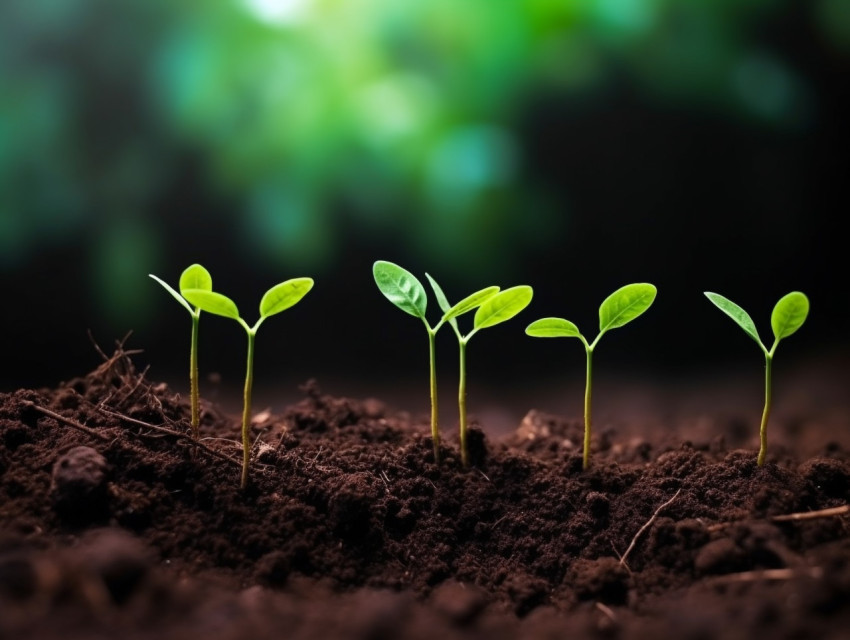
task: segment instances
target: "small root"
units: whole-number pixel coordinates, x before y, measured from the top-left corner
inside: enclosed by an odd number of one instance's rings
[[[677,498],[681,491],[681,487],[671,498],[659,506],[648,521],[636,533],[627,549],[621,557],[619,564],[622,566],[626,566],[626,559],[635,546],[639,537],[654,523],[661,511],[672,503]]]
[[[794,513],[774,516],[767,519],[772,522],[794,522],[811,520],[823,518],[840,516],[850,514],[850,504],[837,507],[829,508],[815,511]],[[743,521],[731,521],[727,522],[718,523],[707,526],[706,530],[710,532],[716,532]]]
[[[824,571],[819,567],[810,567],[802,570],[786,568],[777,569],[757,570],[719,576],[709,579],[710,584],[721,584],[748,583],[764,581],[780,581],[789,580],[798,577],[806,577],[814,579],[818,579],[822,577]]]

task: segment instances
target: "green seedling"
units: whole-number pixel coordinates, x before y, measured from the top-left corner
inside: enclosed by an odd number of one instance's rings
[[[760,428],[760,448],[757,460],[758,466],[763,466],[766,457],[767,441],[767,425],[771,409],[772,393],[772,361],[780,340],[791,335],[799,329],[807,318],[809,310],[809,302],[807,297],[799,291],[794,291],[784,296],[776,303],[771,316],[771,325],[775,339],[771,348],[767,348],[760,338],[754,323],[748,313],[735,303],[721,295],[710,292],[704,292],[711,302],[736,322],[761,348],[765,357],[765,399]]]
[[[439,465],[440,459],[439,449],[440,441],[436,371],[435,336],[438,330],[446,322],[445,318],[432,327],[426,318],[427,296],[424,288],[419,280],[408,271],[391,262],[379,260],[373,264],[373,277],[381,293],[396,306],[407,313],[422,320],[426,328],[429,346],[431,417],[431,430],[435,462]],[[430,276],[426,274],[434,289],[441,307],[445,304],[445,296]],[[499,287],[490,287],[480,292],[482,299],[497,292]]]
[[[180,294],[158,277],[152,274],[148,275],[166,289],[182,306],[188,310],[192,318],[192,325],[190,355],[190,392],[191,414],[191,427],[194,439],[199,439],[200,410],[199,405],[198,358],[198,332],[201,309],[190,304],[181,293],[190,289],[212,291],[212,279],[210,274],[201,264],[193,264],[184,270],[180,277],[179,282]]]
[[[243,399],[242,428],[243,463],[240,487],[244,489],[247,485],[251,446],[250,439],[251,405],[253,378],[253,369],[256,334],[260,326],[266,319],[296,305],[312,288],[315,282],[310,278],[296,278],[275,285],[264,294],[259,305],[260,319],[251,327],[240,317],[236,304],[229,298],[214,291],[203,289],[190,289],[183,291],[184,297],[203,311],[236,320],[246,332],[248,338],[246,374]]]
[[[576,337],[583,343],[586,353],[586,383],[584,403],[584,424],[583,469],[588,469],[590,460],[591,423],[592,373],[592,355],[600,339],[607,331],[624,326],[645,312],[652,304],[658,291],[654,285],[646,283],[636,283],[624,286],[613,293],[604,300],[599,309],[600,330],[593,342],[589,343],[575,324],[565,319],[552,317],[539,319],[528,326],[526,332],[529,336],[546,338],[561,337]]]
[[[459,417],[459,437],[462,463],[465,468],[469,462],[467,439],[466,374],[466,347],[472,336],[482,329],[494,326],[512,318],[525,308],[531,301],[534,292],[530,286],[522,285],[499,291],[497,286],[486,288],[472,294],[450,307],[445,296],[435,281],[428,276],[438,301],[444,314],[437,327],[448,321],[457,336],[459,347],[459,386],[458,395]],[[458,317],[476,309],[472,329],[465,337],[460,331],[457,322]]]

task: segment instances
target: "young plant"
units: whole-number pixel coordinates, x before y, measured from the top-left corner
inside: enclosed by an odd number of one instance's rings
[[[427,297],[425,290],[420,281],[408,271],[391,262],[379,260],[373,264],[373,277],[381,293],[396,306],[407,313],[422,320],[426,328],[429,346],[431,416],[431,430],[435,463],[439,464],[440,460],[439,450],[440,442],[436,372],[435,339],[436,333],[444,323],[444,318],[432,328],[426,317]],[[441,308],[446,299],[435,282],[426,274],[435,290]],[[477,293],[491,295],[499,291],[499,287],[490,287]]]
[[[704,292],[710,301],[739,325],[761,348],[765,356],[765,399],[760,428],[760,448],[757,460],[758,466],[764,466],[767,444],[767,424],[771,408],[772,388],[772,361],[780,340],[791,335],[801,327],[807,317],[809,310],[809,302],[807,297],[799,291],[794,291],[784,296],[776,303],[771,316],[771,325],[775,339],[771,348],[767,348],[760,338],[751,316],[738,305],[721,295],[710,292]]]
[[[636,283],[627,285],[617,290],[606,298],[599,308],[600,330],[593,342],[589,343],[574,323],[564,319],[552,317],[539,319],[528,326],[526,332],[529,336],[546,338],[561,337],[575,337],[580,339],[586,350],[586,383],[584,403],[584,422],[583,469],[587,469],[590,461],[592,377],[592,355],[600,339],[607,331],[624,326],[645,312],[652,304],[658,291],[654,285],[646,283]]]
[[[200,418],[199,401],[198,364],[198,333],[201,308],[194,307],[180,294],[188,289],[212,291],[212,281],[211,276],[207,270],[199,264],[193,264],[184,270],[180,277],[179,282],[180,293],[158,277],[152,274],[148,275],[166,289],[182,306],[188,310],[192,318],[192,325],[190,355],[190,392],[191,414],[191,427],[194,439],[198,439]]]
[[[242,422],[243,465],[240,486],[244,489],[247,485],[251,446],[250,439],[251,406],[253,378],[253,368],[256,334],[260,326],[266,319],[296,305],[312,288],[315,282],[310,278],[296,278],[275,285],[264,294],[259,305],[260,319],[251,327],[240,317],[236,304],[229,298],[219,293],[204,289],[188,289],[183,292],[184,297],[203,311],[236,320],[246,332],[248,340],[246,376],[244,388]]]
[[[498,287],[490,287],[471,294],[453,306],[449,305],[443,292],[434,280],[428,277],[444,315],[437,326],[449,321],[457,337],[459,346],[459,363],[460,371],[458,396],[459,416],[459,437],[462,463],[464,467],[468,466],[469,460],[467,441],[466,375],[466,346],[473,335],[482,329],[494,326],[512,318],[525,308],[531,301],[533,294],[532,288],[526,285],[516,286],[499,292]],[[476,308],[472,330],[464,336],[460,333],[456,318]]]

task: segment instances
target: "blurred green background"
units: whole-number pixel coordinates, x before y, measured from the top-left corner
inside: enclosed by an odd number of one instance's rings
[[[380,257],[435,276],[453,301],[484,285],[530,283],[537,290],[530,311],[479,341],[479,376],[518,375],[527,382],[581,361],[581,350],[527,340],[521,331],[534,317],[566,315],[592,335],[599,301],[621,284],[648,279],[660,287],[657,308],[610,348],[610,361],[675,371],[748,353],[757,368],[758,350],[701,296],[704,289],[718,290],[748,308],[765,334],[773,302],[794,287],[810,293],[813,312],[794,349],[828,349],[845,340],[841,317],[850,307],[835,291],[846,283],[846,237],[836,229],[847,210],[848,83],[850,67],[850,7],[846,0],[237,0],[166,2],[159,0],[4,0],[0,5],[0,283],[3,293],[3,387],[50,384],[88,370],[96,360],[85,330],[106,346],[129,330],[160,377],[184,370],[190,318],[146,274],[154,273],[174,284],[186,265],[199,260],[211,270],[216,288],[234,298],[250,323],[264,289],[288,277],[312,275],[318,286],[302,304],[262,329],[269,355],[257,365],[268,372],[285,368],[301,379],[315,375],[422,375],[426,365],[425,335],[417,321],[392,308],[371,283],[371,263]],[[242,338],[236,325],[211,317],[204,325],[208,369],[241,372]]]

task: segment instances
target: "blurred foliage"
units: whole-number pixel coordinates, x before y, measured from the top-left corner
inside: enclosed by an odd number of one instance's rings
[[[758,25],[789,5],[781,0],[241,0],[167,2],[163,0],[4,0],[0,5],[0,269],[9,270],[53,247],[93,236],[91,273],[100,274],[103,295],[137,312],[143,306],[125,292],[128,274],[155,266],[163,249],[153,219],[183,212],[158,208],[165,186],[180,180],[181,160],[187,153],[200,156],[206,197],[225,200],[240,230],[236,237],[253,259],[300,270],[330,269],[352,233],[399,241],[403,252],[471,274],[503,274],[520,247],[550,248],[558,232],[569,233],[564,204],[555,202],[531,180],[515,124],[525,105],[539,94],[595,95],[623,73],[650,97],[691,108],[717,110],[750,126],[800,129],[811,116],[811,96],[806,82],[779,52],[758,40]],[[846,0],[815,0],[807,11],[812,25],[838,54],[850,52],[850,15]]]

